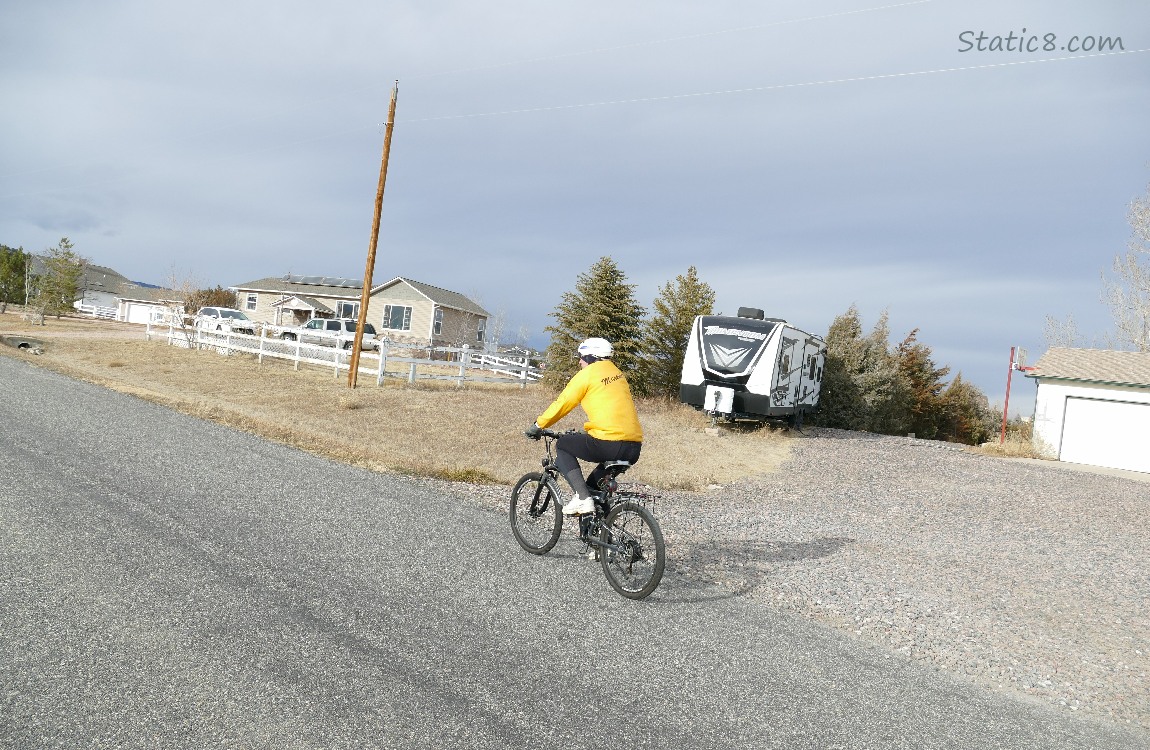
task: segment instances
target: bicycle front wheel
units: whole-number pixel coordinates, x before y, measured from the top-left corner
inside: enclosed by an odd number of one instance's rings
[[[562,523],[561,504],[546,476],[540,473],[531,473],[522,477],[514,487],[510,502],[510,520],[514,536],[522,548],[531,553],[541,555],[552,549],[560,538]]]
[[[661,581],[665,566],[665,545],[658,522],[646,508],[631,502],[624,502],[614,507],[603,522],[600,539],[599,557],[605,576],[612,587],[622,596],[632,599],[642,599],[654,591]]]

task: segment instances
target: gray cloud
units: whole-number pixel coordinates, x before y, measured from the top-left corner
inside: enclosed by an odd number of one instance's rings
[[[1073,315],[1088,331],[1109,325],[1097,297],[1097,275],[1126,243],[1125,207],[1148,183],[1145,135],[1150,116],[1148,53],[1011,65],[1068,54],[959,53],[960,32],[1122,36],[1127,51],[1150,46],[1150,14],[1143,3],[925,2],[864,12],[883,3],[712,2],[404,3],[202,3],[184,6],[118,0],[99,5],[50,1],[0,9],[0,23],[22,31],[5,42],[0,92],[9,114],[0,125],[0,242],[36,250],[68,235],[82,254],[140,280],[163,283],[175,269],[215,286],[289,272],[353,276],[363,273],[389,88],[397,77],[401,87],[376,277],[402,275],[479,295],[491,309],[506,310],[509,331],[526,325],[539,338],[560,295],[600,255],[614,256],[648,304],[660,285],[695,264],[726,309],[752,304],[816,332],[856,302],[869,325],[887,308],[895,337],[917,327],[938,358],[1001,401],[1008,347],[1018,343],[1040,354],[1043,317]]]

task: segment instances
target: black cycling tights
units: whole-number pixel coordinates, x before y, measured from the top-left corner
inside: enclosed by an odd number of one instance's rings
[[[588,478],[584,479],[578,459],[599,464],[605,461],[624,460],[633,464],[638,461],[642,446],[641,442],[600,440],[584,433],[573,433],[560,436],[556,444],[556,466],[575,492],[582,498],[588,497],[590,493],[588,486],[597,487],[604,474],[601,465],[596,467]]]

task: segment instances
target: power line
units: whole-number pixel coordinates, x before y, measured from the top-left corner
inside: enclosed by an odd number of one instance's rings
[[[547,112],[644,103],[664,102],[696,98],[722,96],[841,84],[1010,67],[1015,66],[1088,59],[1149,52],[1150,48],[1141,49],[982,64],[978,65],[872,75],[706,91],[577,103],[407,119],[397,123],[420,123]],[[708,36],[775,25],[828,18],[925,3],[934,0],[916,0],[908,3],[751,26],[688,36],[605,49],[619,49]],[[259,148],[222,158],[224,162],[291,148],[302,144],[327,140],[352,133],[360,132],[376,126],[361,125],[276,145]],[[112,183],[141,174],[141,172],[68,187],[19,192],[0,195],[0,199],[5,199],[80,190]],[[589,51],[555,57],[568,57],[593,52]],[[47,171],[66,168],[62,166],[35,171]]]
[[[1150,48],[1142,49],[1017,61],[960,67],[934,69],[911,72],[904,72],[813,81],[677,94],[550,106],[454,115],[447,115],[407,120],[402,122],[424,122],[521,114],[627,104],[654,102],[747,93],[879,80],[988,69],[1043,63],[1067,61],[1148,52]]]
[[[617,51],[706,38],[728,34],[739,33],[787,25],[842,17],[929,3],[935,0],[911,0],[907,2],[875,7],[765,23],[646,41],[531,58],[501,63],[454,69],[434,73],[418,74],[407,78],[416,79],[492,70]]]
[[[591,55],[627,49],[632,49],[794,24],[842,17],[929,3],[935,0],[910,0],[906,2],[849,11],[777,21],[620,45],[519,60],[402,77],[406,80],[428,78],[498,69]],[[271,117],[280,116],[308,109],[317,103],[384,89],[384,85],[357,88],[311,100],[307,103],[266,116]],[[60,165],[2,174],[3,178],[22,177],[67,168],[71,165]],[[202,130],[184,137],[188,140],[228,130],[239,120]],[[351,130],[294,142],[284,147],[358,131],[366,127],[358,127]]]
[[[579,103],[430,117],[399,120],[396,124],[444,121],[547,112],[642,103],[662,102],[686,99],[772,91],[809,87],[841,84],[1000,68],[1014,66],[1077,60],[1150,52],[1150,47],[1142,49],[994,63],[980,65],[872,75],[708,91]],[[253,150],[225,157],[224,161],[273,152],[308,143],[331,139],[339,136],[362,131],[375,126],[359,126],[335,132]],[[0,195],[2,199],[79,190],[115,182],[131,175],[80,185]]]

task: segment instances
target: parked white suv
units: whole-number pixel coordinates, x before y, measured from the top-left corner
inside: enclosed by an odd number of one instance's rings
[[[213,330],[226,331],[251,335],[256,335],[258,325],[239,310],[225,307],[204,307],[199,310],[195,317],[195,323],[197,327]]]
[[[327,319],[315,318],[303,326],[284,330],[280,335],[282,339],[329,346],[337,346],[344,349],[351,349],[353,345],[358,321],[353,319]],[[379,348],[373,324],[365,323],[361,349],[372,350]]]

